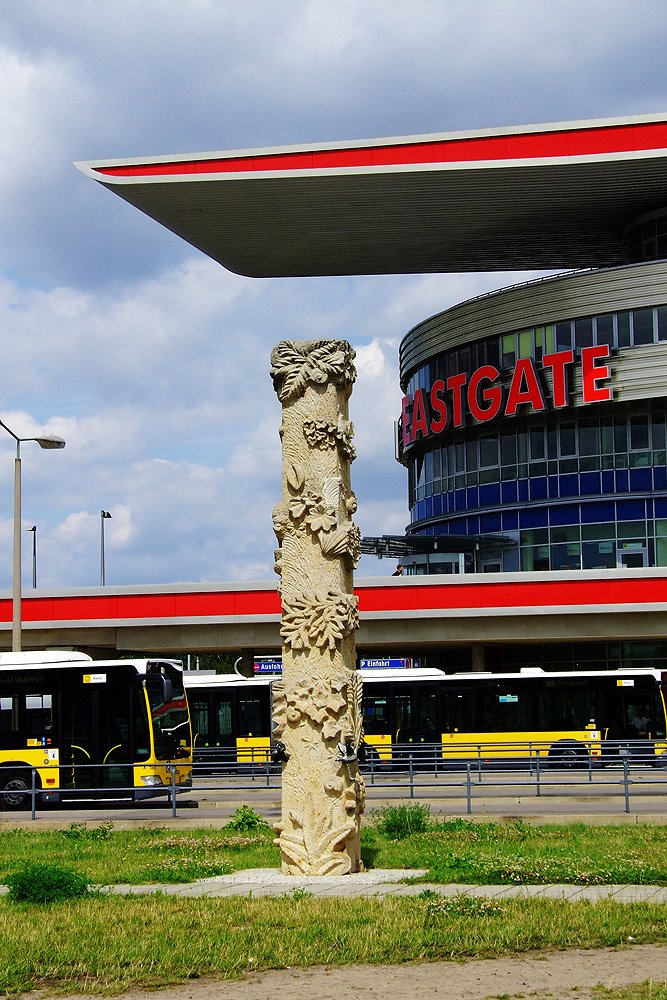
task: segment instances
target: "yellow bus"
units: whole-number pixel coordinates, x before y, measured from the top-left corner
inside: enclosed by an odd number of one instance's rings
[[[33,786],[40,802],[83,801],[105,798],[137,800],[168,792],[175,781],[178,790],[191,786],[192,745],[189,712],[183,684],[183,670],[180,661],[161,659],[95,660],[77,652],[0,653],[0,809],[30,808]]]
[[[419,757],[418,747],[436,746],[438,755],[446,760],[476,760],[482,763],[536,757],[569,766],[586,761],[611,762],[627,754],[640,754],[654,764],[667,752],[665,698],[667,675],[652,669],[563,672],[551,672],[538,668],[523,668],[518,672],[494,673],[471,672],[448,674],[432,669],[401,670],[365,677],[363,702],[365,742],[377,762],[389,762],[410,751]]]
[[[608,764],[630,754],[653,763],[667,763],[665,693],[667,689],[667,675],[652,669],[562,672],[528,668],[506,673],[471,672],[447,674],[435,668],[411,668],[409,659],[405,668],[362,669],[363,683],[364,743],[360,757],[379,766],[400,764],[412,757],[413,762],[474,760],[483,764],[540,757],[553,764],[574,765],[589,761]],[[264,763],[269,759],[271,740],[271,676],[247,678],[236,674],[218,675],[193,672],[185,675],[195,734],[195,763]]]

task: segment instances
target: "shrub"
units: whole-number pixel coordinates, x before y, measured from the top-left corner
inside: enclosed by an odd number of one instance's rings
[[[14,902],[24,902],[40,904],[47,904],[85,897],[89,892],[89,881],[84,875],[68,867],[55,864],[27,862],[8,876],[7,881],[9,899]]]
[[[244,804],[237,809],[230,821],[226,824],[224,829],[231,830],[241,833],[247,833],[267,829],[267,825],[263,818],[250,807]]]
[[[387,838],[393,840],[401,840],[415,833],[423,833],[428,829],[429,823],[430,807],[425,804],[413,804],[388,807],[381,812],[378,827]]]

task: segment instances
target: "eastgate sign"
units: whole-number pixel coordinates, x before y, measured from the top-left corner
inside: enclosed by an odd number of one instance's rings
[[[574,351],[567,350],[545,355],[539,364],[526,357],[517,361],[507,388],[500,383],[501,373],[494,365],[485,365],[477,369],[470,377],[465,373],[454,374],[445,380],[437,379],[429,389],[417,389],[413,397],[405,396],[402,402],[402,443],[405,448],[421,439],[444,432],[448,427],[457,428],[464,426],[468,415],[481,424],[501,416],[515,417],[520,407],[526,407],[525,412],[537,413],[551,408],[560,409],[569,406],[569,378],[574,362]],[[611,378],[610,364],[600,363],[612,353],[607,345],[582,348],[580,363],[583,403],[588,404],[612,400],[612,386],[602,384]],[[546,376],[550,372],[552,389],[549,397]]]

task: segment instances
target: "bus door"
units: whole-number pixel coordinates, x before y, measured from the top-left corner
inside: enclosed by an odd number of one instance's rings
[[[61,787],[78,791],[97,789],[115,789],[123,795],[129,795],[133,783],[131,763],[134,753],[131,734],[131,691],[127,689],[114,689],[104,684],[85,683],[78,689],[61,690],[58,728],[61,768]]]
[[[438,707],[438,692],[435,685],[409,684],[392,685],[392,702],[394,722],[393,742],[399,749],[399,754],[412,753],[415,763],[420,759],[431,759],[433,755],[433,746],[437,744],[439,749],[441,741]]]
[[[232,691],[218,691],[214,690],[211,694],[210,715],[209,722],[210,726],[208,743],[203,747],[199,748],[205,758],[219,763],[233,763],[236,758],[236,741],[234,733],[234,696]]]
[[[239,691],[237,707],[236,746],[237,760],[239,764],[266,764],[270,758],[270,736],[271,728],[269,686],[247,691]]]

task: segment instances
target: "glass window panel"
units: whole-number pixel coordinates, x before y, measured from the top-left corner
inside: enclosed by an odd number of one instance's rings
[[[588,347],[593,345],[593,323],[592,318],[577,319],[575,322],[575,345],[578,351],[584,347]]]
[[[618,522],[618,539],[645,539],[646,535],[646,523],[641,521]]]
[[[616,545],[614,541],[610,540],[597,541],[583,542],[582,547],[582,561],[584,569],[609,568],[616,568]]]
[[[598,429],[597,422],[586,422],[580,424],[579,431],[579,453],[582,455],[597,455],[599,452]]]
[[[531,460],[543,460],[545,457],[545,441],[544,430],[541,426],[536,428],[531,428],[529,433],[530,437],[530,454]]]
[[[582,539],[589,541],[615,539],[615,525],[611,524],[586,524],[581,526]]]
[[[643,309],[633,311],[633,341],[635,346],[641,346],[653,343],[653,309]]]
[[[630,347],[630,313],[626,312],[617,313],[618,346],[620,348]]]
[[[519,357],[524,358],[528,358],[533,356],[533,330],[526,330],[520,332],[518,336],[519,342]]]
[[[630,420],[630,446],[632,450],[644,450],[649,448],[649,437],[648,416],[633,416]]]
[[[557,323],[555,327],[556,350],[561,351],[571,349],[572,345],[572,325],[569,321],[565,323]]]
[[[471,439],[466,442],[466,466],[468,472],[478,470],[477,445],[477,440]]]
[[[549,325],[544,328],[544,353],[546,354],[555,352],[555,334],[553,325]]]
[[[659,341],[663,341],[667,340],[667,306],[661,306],[657,308],[657,336]]]
[[[502,347],[502,367],[509,367],[513,366],[516,359],[516,339],[515,334],[504,334],[501,339]]]
[[[556,425],[549,425],[547,429],[547,450],[549,459],[556,459],[558,456],[558,433]]]
[[[516,438],[514,432],[501,434],[501,459],[502,465],[511,465],[516,464],[517,457],[516,444]]]
[[[498,338],[493,338],[486,341],[486,363],[493,365],[495,367],[499,367],[500,363],[500,344]]]
[[[576,454],[576,436],[574,424],[561,424],[559,429],[560,456],[567,456]]]
[[[479,442],[480,448],[480,467],[494,467],[498,465],[498,439],[496,435],[482,437]]]
[[[611,420],[602,420],[600,428],[601,454],[613,454],[614,447],[613,424]]]
[[[556,543],[575,542],[579,540],[579,525],[573,525],[571,526],[561,526],[552,528],[550,532],[552,544]]]
[[[613,315],[598,316],[596,319],[596,343],[599,345],[606,345],[613,349],[614,344]]]
[[[544,352],[544,327],[537,327],[534,331],[534,356],[537,361],[541,360]]]
[[[622,454],[626,453],[628,449],[627,434],[627,426],[624,418],[615,418],[614,423],[614,438],[615,452]]]
[[[665,419],[663,414],[653,414],[652,423],[652,447],[655,449],[665,449],[666,445],[665,424]]]

